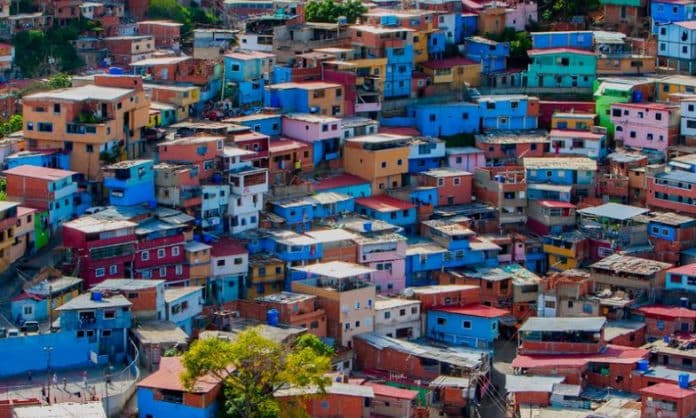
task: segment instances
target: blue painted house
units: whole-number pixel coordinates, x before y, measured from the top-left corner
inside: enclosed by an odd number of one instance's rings
[[[411,85],[413,66],[414,53],[412,45],[405,45],[399,48],[389,47],[385,47],[385,57],[387,58],[386,75],[383,94],[385,98],[408,97],[411,92]],[[442,42],[444,49],[444,38]]]
[[[3,171],[7,181],[7,198],[12,201],[21,202],[25,206],[42,211],[48,211],[48,224],[50,231],[55,231],[62,223],[72,219],[77,213],[75,206],[78,189],[76,179],[79,175],[75,172],[50,168],[24,165]]]
[[[532,39],[532,49],[567,48],[589,50],[593,49],[594,36],[592,31],[559,31],[557,32],[533,32],[530,34]]]
[[[353,212],[355,208],[354,197],[332,192],[323,192],[307,197],[276,202],[271,202],[273,212],[285,220],[285,226],[297,232],[301,232],[311,230],[312,222],[316,219],[321,219],[336,216],[343,213]]]
[[[536,129],[538,125],[538,109],[539,103],[538,98],[524,95],[491,95],[479,97],[478,101],[480,117],[480,125],[483,130],[521,130]]]
[[[547,187],[535,188],[543,191],[552,191],[556,190],[560,193],[570,193],[572,200],[581,197],[587,197],[593,189],[597,170],[597,164],[594,160],[584,157],[571,157],[569,158],[524,158],[523,162],[528,186],[528,193],[532,189],[534,185],[549,186],[561,186],[559,187]]]
[[[444,141],[438,138],[432,137],[416,137],[408,140],[409,154],[409,173],[413,174],[429,170],[433,168],[438,168],[444,165],[444,160],[446,153]]]
[[[22,293],[11,299],[11,317],[15,324],[20,325],[27,321],[45,321],[52,317],[54,320],[58,316],[54,309],[64,301],[68,301],[78,294],[82,287],[82,278],[64,276],[53,280],[42,282],[27,289]],[[52,307],[50,313],[48,302],[50,298]]]
[[[672,0],[654,0],[650,2],[650,14],[652,25],[652,31],[656,36],[660,30],[660,26],[676,22],[689,21],[696,20],[696,4],[687,0],[678,1]]]
[[[356,176],[349,174],[342,174],[334,176],[328,177],[317,181],[314,185],[314,190],[318,192],[331,192],[338,193],[350,196],[354,198],[365,197],[371,196],[371,186],[369,182]]]
[[[127,206],[138,205],[156,200],[155,199],[154,174],[153,160],[126,160],[107,166],[103,168],[104,184],[109,193],[109,201],[111,205],[118,206]]]
[[[454,268],[468,266],[497,266],[499,262],[498,255],[501,249],[499,246],[490,241],[477,236],[472,230],[460,224],[450,222],[441,220],[429,220],[421,222],[422,236],[433,241],[433,242],[447,250],[443,257],[442,267],[447,268]]]
[[[409,244],[406,250],[406,263],[405,267],[406,283],[406,287],[424,286],[434,284],[433,272],[441,271],[445,254],[447,250],[432,242],[427,241]]]
[[[8,168],[14,168],[23,165],[28,165],[42,167],[54,168],[64,170],[70,170],[70,153],[62,150],[31,150],[27,151],[21,151],[6,157],[5,162]]]
[[[447,38],[445,31],[440,30],[428,33],[428,42],[427,46],[428,50],[428,55],[430,59],[440,59],[444,56]]]
[[[199,379],[192,390],[186,390],[181,383],[180,374],[185,370],[180,357],[162,357],[157,371],[151,374],[138,383],[137,397],[138,405],[138,418],[182,417],[193,418],[214,418],[218,416],[219,410],[219,397],[222,385],[220,379],[207,376]]]
[[[183,330],[188,336],[192,335],[194,318],[201,315],[203,306],[203,287],[199,286],[175,286],[165,289],[164,296],[166,311],[166,320],[171,321]]]
[[[281,115],[277,114],[258,113],[250,115],[226,119],[230,122],[248,127],[252,130],[273,138],[280,137],[282,130]]]
[[[510,311],[483,305],[467,305],[469,306],[433,308],[427,312],[426,335],[434,340],[453,345],[462,345],[482,349],[491,349],[494,342],[499,335],[499,319],[510,314]]]
[[[403,227],[406,235],[416,233],[416,225],[417,219],[416,206],[411,203],[389,196],[372,196],[370,197],[355,199],[355,211],[363,215],[398,226]]]
[[[240,106],[261,105],[264,98],[264,88],[266,84],[266,79],[269,75],[275,63],[275,55],[259,52],[243,52],[239,52],[227,53],[224,57],[224,71],[225,95],[232,95],[236,104]]]
[[[426,104],[411,106],[408,108],[407,113],[412,116],[413,123],[422,135],[436,137],[478,132],[480,121],[480,109],[475,103],[463,102],[456,103]]]
[[[503,71],[507,68],[507,59],[510,55],[510,47],[508,42],[498,42],[479,36],[470,37],[465,39],[466,57],[469,59],[481,63],[481,73],[486,74]]]

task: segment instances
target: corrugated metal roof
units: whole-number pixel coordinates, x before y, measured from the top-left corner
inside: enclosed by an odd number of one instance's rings
[[[582,331],[599,332],[605,325],[607,321],[605,317],[588,317],[578,318],[564,317],[554,318],[532,317],[527,320],[518,331],[525,332],[543,331],[546,332],[565,332]]]
[[[620,220],[627,220],[650,211],[648,209],[632,206],[615,203],[607,203],[603,205],[582,209],[577,212],[583,215],[589,215],[613,219]]]
[[[522,392],[552,392],[553,388],[555,384],[562,383],[565,379],[564,377],[544,376],[509,375],[506,375],[505,380],[505,388],[509,393]]]

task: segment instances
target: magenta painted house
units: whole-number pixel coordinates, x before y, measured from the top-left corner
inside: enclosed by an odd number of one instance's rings
[[[407,244],[406,237],[392,233],[384,234],[368,234],[360,236],[355,239],[358,245],[358,262],[368,266],[376,270],[372,275],[372,280],[376,287],[376,293],[386,295],[395,295],[401,292],[405,286],[405,261]]]
[[[614,137],[617,142],[623,143],[624,147],[664,153],[668,146],[676,145],[679,134],[680,118],[679,105],[656,103],[616,103],[611,106],[611,120],[615,127],[615,133]]]
[[[485,167],[486,165],[484,150],[474,147],[447,147],[446,152],[449,167],[460,170],[466,171],[472,173],[479,167]]]
[[[311,114],[290,114],[283,117],[282,124],[282,135],[291,138],[313,145],[313,164],[316,166],[323,161],[330,161],[340,158],[340,152],[341,120],[337,118]]]

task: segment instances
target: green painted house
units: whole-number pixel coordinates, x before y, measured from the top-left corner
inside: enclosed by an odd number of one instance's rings
[[[580,89],[584,88],[591,92],[596,76],[596,67],[597,61],[595,52],[569,48],[551,48],[549,49],[534,49],[527,52],[531,61],[523,79],[526,80],[527,86],[533,88],[571,88]]]
[[[655,87],[656,79],[648,77],[629,77],[625,78],[617,77],[609,77],[596,80],[594,87],[595,112],[598,116],[599,120],[599,125],[607,129],[607,135],[613,139],[614,133],[614,125],[611,120],[611,106],[616,103],[622,103],[648,101],[652,100],[655,94]]]

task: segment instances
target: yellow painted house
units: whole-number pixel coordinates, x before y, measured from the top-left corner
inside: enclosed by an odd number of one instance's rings
[[[283,261],[268,254],[255,254],[249,258],[249,272],[246,285],[246,299],[252,300],[258,297],[279,292],[283,290],[285,273],[285,266]]]
[[[457,89],[461,88],[468,84],[473,87],[480,86],[481,63],[464,58],[451,58],[429,61],[421,64],[423,72],[431,77],[434,84],[450,84],[452,88]]]
[[[579,268],[588,257],[589,246],[587,238],[578,233],[572,232],[556,236],[547,236],[543,238],[543,250],[548,256],[548,263],[549,269],[557,271],[563,271],[571,269]]]
[[[558,112],[552,115],[551,127],[553,129],[577,130],[584,131],[589,131],[591,127],[597,125],[597,115],[593,113]]]
[[[668,101],[671,94],[696,94],[696,78],[694,77],[682,75],[673,75],[664,78],[657,81],[657,90],[656,88],[657,101]]]

